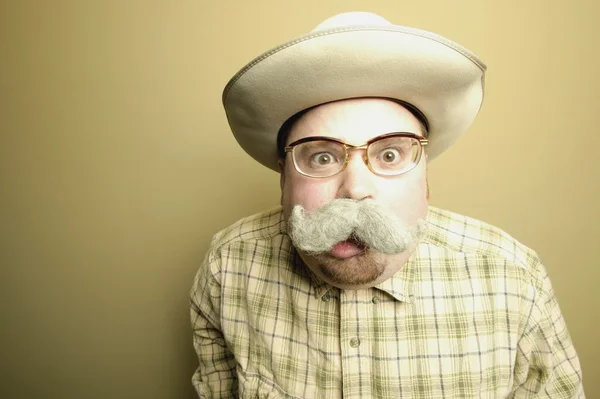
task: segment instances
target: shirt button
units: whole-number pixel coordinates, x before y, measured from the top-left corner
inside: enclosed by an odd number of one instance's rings
[[[360,341],[359,338],[355,337],[352,337],[350,341],[350,345],[352,348],[356,348],[360,345]]]
[[[380,301],[381,300],[377,297],[373,297],[372,299],[372,303],[374,304],[378,304]]]
[[[329,302],[330,298],[330,296],[326,294],[322,297],[322,301],[327,302]]]

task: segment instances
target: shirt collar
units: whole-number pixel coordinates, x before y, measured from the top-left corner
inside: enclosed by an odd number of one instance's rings
[[[390,278],[375,286],[375,288],[387,293],[399,301],[409,303],[413,303],[414,301],[413,289],[414,283],[414,271],[415,263],[414,258],[417,256],[418,248],[409,258],[405,264]]]
[[[295,268],[307,274],[311,282],[312,293],[316,299],[320,299],[333,287],[326,282],[319,278],[303,261],[295,248],[291,245],[292,259]]]

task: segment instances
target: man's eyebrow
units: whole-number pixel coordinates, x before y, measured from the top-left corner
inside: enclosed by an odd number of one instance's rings
[[[318,134],[306,136],[296,140],[293,140],[289,145],[284,147],[285,149],[290,145],[316,141],[322,140],[336,142],[354,147],[360,147],[369,144],[382,138],[388,135],[392,135],[396,133],[400,134],[405,134],[408,136],[412,135],[416,136],[425,137],[424,135],[419,132],[415,132],[406,130],[394,130],[388,131],[376,135],[364,142],[360,143],[353,142],[343,137],[337,137]],[[420,131],[422,129],[414,129]]]

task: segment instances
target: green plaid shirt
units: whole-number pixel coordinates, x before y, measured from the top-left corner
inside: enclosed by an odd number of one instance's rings
[[[579,362],[546,272],[535,253],[499,229],[473,219],[430,207],[428,215],[428,234],[402,269],[390,279],[371,289],[341,290],[322,282],[304,266],[287,235],[280,208],[243,219],[215,236],[191,291],[191,312],[194,345],[200,363],[192,381],[200,397],[293,398],[583,398],[582,376]]]

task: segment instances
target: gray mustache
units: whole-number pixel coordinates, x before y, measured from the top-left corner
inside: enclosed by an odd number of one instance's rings
[[[414,229],[409,227],[389,209],[372,200],[336,199],[309,213],[304,210],[302,206],[296,205],[292,210],[288,223],[288,232],[296,248],[310,254],[320,254],[331,250],[335,244],[350,238],[356,239],[368,247],[384,254],[398,254],[406,251],[422,237],[426,230],[426,223],[422,219]]]

